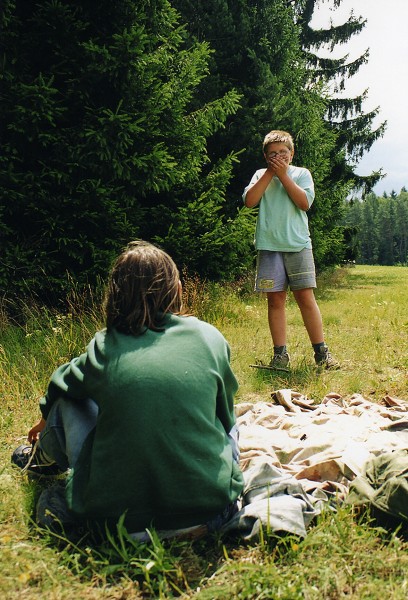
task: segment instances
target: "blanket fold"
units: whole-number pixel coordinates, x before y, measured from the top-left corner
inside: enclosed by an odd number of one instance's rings
[[[408,511],[408,402],[386,395],[379,404],[367,400],[358,393],[346,399],[334,392],[328,393],[319,405],[294,390],[284,389],[271,393],[272,402],[248,402],[236,405],[236,416],[239,429],[240,463],[245,479],[242,508],[224,528],[226,532],[238,532],[245,540],[258,540],[261,529],[270,532],[287,532],[304,537],[311,522],[326,507],[333,510],[337,502],[372,503],[382,510],[405,519]]]

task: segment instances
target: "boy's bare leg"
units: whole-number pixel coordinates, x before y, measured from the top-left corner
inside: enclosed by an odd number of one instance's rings
[[[287,291],[280,291],[278,292],[267,292],[268,312],[268,318],[269,326],[274,347],[275,346],[286,346],[286,312],[285,308]]]
[[[318,344],[324,342],[324,334],[321,314],[315,298],[313,288],[308,288],[300,290],[294,290],[293,294],[301,312],[304,324],[312,344]]]

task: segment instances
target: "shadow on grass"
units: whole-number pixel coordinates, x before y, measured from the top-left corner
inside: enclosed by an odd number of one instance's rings
[[[142,542],[135,540],[127,531],[120,520],[115,530],[100,532],[87,530],[78,538],[62,530],[58,532],[32,523],[32,534],[42,538],[44,545],[58,553],[60,563],[70,570],[73,575],[85,585],[91,581],[103,581],[113,588],[117,586],[121,590],[126,580],[131,586],[131,595],[124,594],[119,597],[143,598],[148,599],[178,597],[187,594],[216,573],[226,554],[226,543],[231,550],[240,546],[240,540],[231,536],[224,539],[217,533],[195,540],[172,538],[162,540],[154,530],[149,530],[150,541]]]
[[[272,383],[274,390],[279,389],[301,389],[311,382],[316,380],[321,374],[323,370],[315,365],[303,363],[298,366],[292,367],[289,372],[277,371],[258,368],[253,368],[255,375],[260,381]]]

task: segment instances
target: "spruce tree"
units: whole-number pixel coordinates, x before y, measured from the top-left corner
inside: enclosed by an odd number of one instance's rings
[[[397,230],[395,201],[391,200],[392,199],[386,200],[379,199],[379,208],[377,216],[378,229],[381,233],[379,237],[378,248],[378,263],[382,265],[394,265],[397,260],[397,249],[398,245],[397,238],[398,234]]]
[[[357,261],[363,264],[378,264],[379,256],[379,247],[381,235],[381,227],[378,219],[379,207],[379,198],[371,191],[364,200],[356,199],[346,203],[346,208],[344,218],[344,223],[347,229],[351,227],[355,228],[356,232],[356,237],[355,244],[358,245],[358,252]]]
[[[371,191],[363,200],[354,199],[347,203],[345,214],[344,223],[347,230],[354,229],[353,242],[358,242],[358,251],[355,258],[361,263],[386,265],[407,264],[408,256],[408,193],[401,191],[400,195],[393,197],[386,195],[378,197]]]
[[[396,210],[396,227],[398,232],[397,243],[397,257],[396,259],[399,264],[407,264],[408,258],[408,193],[402,189],[400,195],[398,196]]]
[[[349,188],[341,176],[331,181],[334,165],[331,157],[335,154],[337,133],[323,120],[328,108],[323,85],[312,74],[301,43],[299,26],[296,22],[293,4],[284,0],[205,0],[173,0],[173,4],[187,23],[191,42],[198,40],[207,40],[213,50],[209,66],[210,74],[201,84],[202,96],[225,93],[228,89],[236,89],[242,96],[240,110],[228,120],[226,128],[218,131],[211,139],[209,147],[213,158],[231,149],[241,153],[228,192],[230,207],[240,202],[242,191],[256,169],[263,167],[262,139],[270,129],[286,129],[294,135],[296,148],[294,163],[309,168],[315,180],[316,200],[310,212],[310,225],[318,268],[341,262],[344,246],[341,231],[336,224],[342,214],[343,200]]]
[[[175,257],[188,266],[197,262],[189,245],[192,239],[200,247],[201,263],[212,262],[212,270],[217,271],[216,257],[222,257],[222,270],[229,252],[237,258],[240,239],[235,232],[245,230],[246,216],[240,216],[242,223],[236,224],[232,218],[220,221],[219,208],[224,202],[223,188],[228,181],[234,160],[233,152],[208,168],[207,139],[237,110],[239,97],[233,90],[206,102],[193,99],[200,81],[206,76],[210,50],[206,42],[186,46],[178,15],[167,0],[78,1],[24,0],[5,0],[0,9],[0,50],[2,65],[0,100],[0,130],[2,142],[0,161],[0,228],[2,251],[0,266],[0,286],[3,294],[37,293],[42,298],[61,297],[74,281],[80,286],[93,283],[105,273],[112,259],[128,240],[149,235],[149,240],[166,242],[172,232],[195,223],[194,233],[184,232]]]
[[[364,263],[369,264],[378,264],[379,254],[379,249],[381,234],[380,224],[378,219],[379,205],[379,201],[374,193],[370,193],[362,203],[361,236],[361,251],[364,258]]]
[[[364,90],[359,96],[352,98],[329,97],[326,120],[336,135],[337,142],[331,158],[332,168],[331,181],[347,181],[352,189],[361,189],[366,195],[383,176],[381,168],[365,176],[358,175],[355,170],[361,158],[384,133],[386,121],[374,129],[374,121],[379,113],[379,107],[364,113],[363,105],[369,90]],[[357,17],[352,13],[343,24],[336,26],[332,25],[326,29],[313,29],[310,25],[314,12],[326,0],[301,0],[294,3],[296,20],[300,27],[302,47],[315,79],[322,82],[326,88],[333,84],[334,92],[344,90],[346,80],[358,73],[360,67],[369,60],[369,49],[356,59],[349,62],[347,51],[343,57],[337,59],[322,57],[321,53],[331,51],[339,45],[346,45],[352,36],[359,34],[367,24],[362,15]],[[343,0],[329,0],[334,8],[338,8]]]

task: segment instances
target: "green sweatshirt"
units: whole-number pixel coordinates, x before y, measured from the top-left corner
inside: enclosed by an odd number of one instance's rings
[[[158,529],[176,529],[206,523],[239,497],[243,483],[242,474],[234,461],[227,434],[235,423],[233,400],[238,385],[229,363],[229,346],[220,332],[212,326],[195,318],[166,315],[164,332],[149,331],[139,336],[125,335],[114,330],[97,332],[85,353],[57,369],[52,375],[46,395],[39,405],[46,420],[51,404],[61,396],[77,400],[92,398],[98,403],[99,413],[95,430],[89,435],[82,449],[77,463],[71,471],[67,487],[67,500],[70,508],[78,517],[115,524],[122,513],[126,512],[125,523],[129,531],[140,531],[152,525]]]

